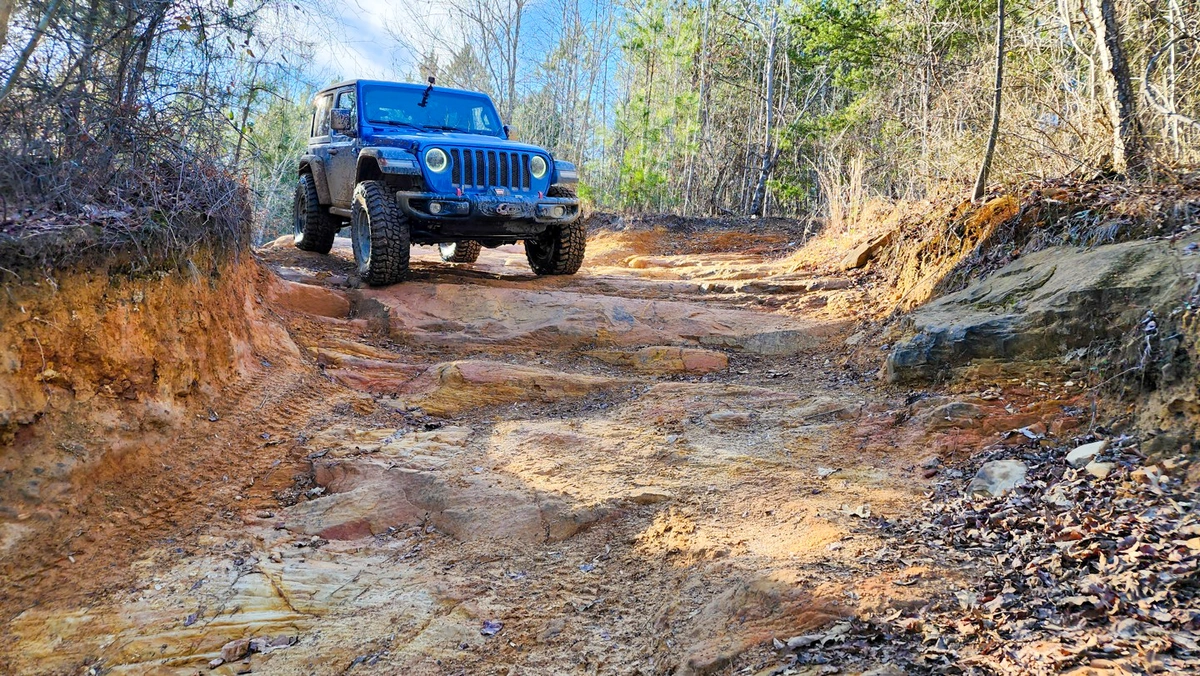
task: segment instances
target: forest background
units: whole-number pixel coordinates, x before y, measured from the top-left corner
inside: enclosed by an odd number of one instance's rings
[[[587,0],[445,0],[435,3],[250,0],[0,0],[0,193],[8,204],[38,203],[65,210],[175,203],[245,202],[256,242],[288,229],[297,161],[306,143],[312,93],[335,80],[361,76],[418,81],[435,74],[438,84],[488,92],[521,140],[543,145],[581,167],[581,194],[597,209],[707,216],[740,215],[800,216],[826,227],[853,228],[868,203],[973,193],[992,128],[998,64],[1003,74],[995,150],[984,190],[1011,189],[1033,179],[1104,174],[1141,181],[1171,182],[1200,163],[1200,3],[1190,0],[649,0],[611,4]],[[170,183],[202,186],[185,200],[171,190]],[[998,61],[997,42],[1001,15],[1005,26]]]

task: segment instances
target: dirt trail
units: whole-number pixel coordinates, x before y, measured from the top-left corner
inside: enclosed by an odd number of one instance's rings
[[[916,606],[965,582],[919,550],[886,537],[886,521],[916,512],[930,483],[919,463],[996,431],[949,429],[939,397],[919,401],[880,386],[872,360],[853,359],[847,343],[862,295],[848,280],[784,269],[758,251],[665,255],[651,242],[610,235],[594,240],[594,261],[573,278],[532,278],[517,246],[486,251],[473,267],[443,264],[427,249],[416,250],[413,280],[387,289],[351,289],[348,246],[342,241],[329,258],[274,244],[258,254],[276,276],[265,299],[302,351],[303,366],[266,364],[227,393],[206,426],[142,452],[140,480],[131,486],[129,466],[116,466],[46,539],[62,536],[64,545],[46,548],[5,602],[5,664],[16,673],[143,673],[645,674],[756,673],[777,664],[770,642],[818,629],[841,617],[878,615]],[[1007,414],[996,402],[972,400],[979,410],[996,407],[995,425],[1018,427],[1046,419],[1013,394]],[[208,669],[230,640],[288,636],[272,646]],[[763,235],[763,248],[779,245],[779,235]]]

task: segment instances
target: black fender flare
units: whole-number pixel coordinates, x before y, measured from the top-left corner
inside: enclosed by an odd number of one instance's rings
[[[416,155],[404,149],[391,147],[368,147],[361,150],[358,157],[356,171],[356,180],[360,181],[377,178],[369,174],[371,169],[364,170],[364,166],[374,165],[381,174],[421,176],[421,170]]]
[[[324,165],[320,157],[310,154],[301,157],[299,165],[299,173],[303,174],[307,170],[313,177],[319,200],[322,205],[328,205],[332,203],[331,195]]]

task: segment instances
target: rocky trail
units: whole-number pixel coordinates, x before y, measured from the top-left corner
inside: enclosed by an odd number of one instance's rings
[[[62,468],[58,481],[77,490],[71,499],[29,461],[8,475],[40,477],[43,504],[5,523],[2,658],[8,673],[299,674],[789,674],[937,672],[961,661],[955,647],[1006,628],[979,608],[1020,592],[987,576],[1015,563],[979,551],[1021,555],[956,522],[979,503],[954,503],[965,490],[1000,494],[995,477],[967,486],[987,458],[1016,463],[1042,489],[1061,479],[1076,492],[1060,496],[1065,509],[1083,503],[1093,484],[1061,458],[1090,428],[1088,393],[1059,373],[994,371],[932,391],[904,389],[880,379],[882,337],[859,329],[874,297],[863,278],[824,266],[796,266],[778,255],[791,233],[767,230],[730,248],[723,232],[676,238],[606,230],[592,235],[588,264],[574,277],[534,278],[517,246],[488,250],[470,267],[441,263],[429,249],[415,249],[413,279],[384,289],[355,288],[346,241],[329,258],[300,252],[281,240],[258,251],[263,322],[282,326],[245,355],[245,374],[226,383],[210,410],[186,409],[186,425],[167,425],[116,448],[82,486]],[[1015,655],[976,644],[972,665],[1053,674],[1106,648],[1104,642],[1078,648],[1058,635],[1056,646]],[[1111,447],[1111,493],[1141,489],[1135,447],[1121,442]],[[45,434],[68,457],[94,430],[63,426]],[[1175,518],[1179,541],[1200,535],[1193,523]],[[1154,479],[1162,505],[1180,485]],[[1183,636],[1157,653],[1189,654]],[[1170,621],[1185,629],[1200,617],[1186,614]]]

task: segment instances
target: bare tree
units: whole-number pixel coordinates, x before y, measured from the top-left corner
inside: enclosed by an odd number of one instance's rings
[[[1120,174],[1138,174],[1145,169],[1145,161],[1142,136],[1139,122],[1136,115],[1136,104],[1130,77],[1129,67],[1124,52],[1114,0],[1090,0],[1090,18],[1100,59],[1105,95],[1105,103],[1109,120],[1113,130],[1112,157],[1113,169]]]
[[[998,0],[998,14],[996,40],[995,82],[991,126],[985,153],[975,185],[972,197],[973,201],[980,201],[984,195],[999,132],[1003,81],[1003,71],[1005,47],[1005,0]]]
[[[39,43],[48,26],[62,4],[62,0],[51,0],[43,12],[41,18],[26,43],[0,92],[0,100],[5,99],[11,92],[26,65]],[[4,29],[7,33],[7,21]]]
[[[750,216],[763,216],[767,183],[775,162],[774,139],[775,75],[776,50],[778,34],[778,5],[774,4],[767,36],[767,49],[764,78],[765,102],[764,142],[758,178],[756,183],[750,208]]]

